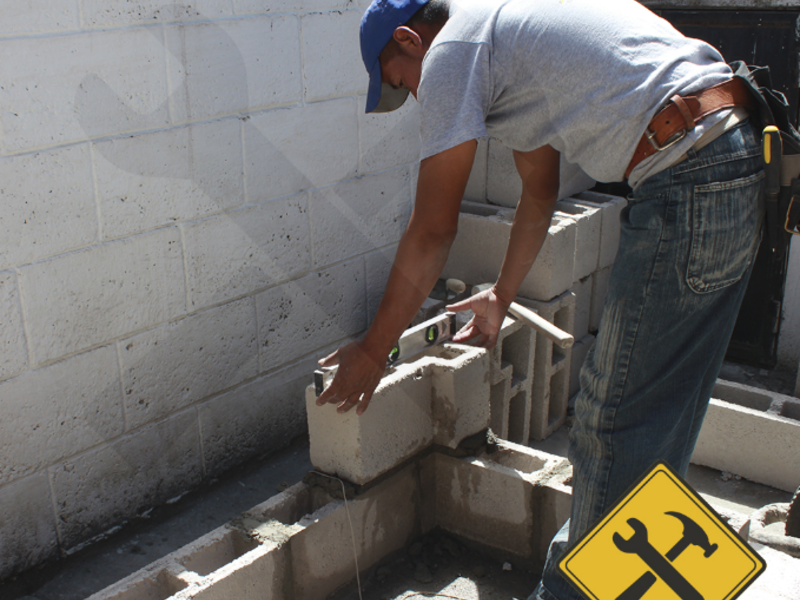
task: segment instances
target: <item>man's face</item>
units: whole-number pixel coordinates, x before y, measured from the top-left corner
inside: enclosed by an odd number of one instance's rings
[[[417,90],[421,76],[422,61],[424,56],[425,50],[420,47],[407,47],[407,44],[393,44],[384,49],[380,56],[382,82],[396,89],[401,88],[408,89],[416,100]]]

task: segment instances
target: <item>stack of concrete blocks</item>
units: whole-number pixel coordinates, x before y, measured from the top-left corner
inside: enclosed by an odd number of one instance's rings
[[[477,284],[495,281],[504,257],[514,216],[514,209],[464,201],[459,219],[459,230],[443,272],[443,277],[455,277],[471,284]],[[573,280],[576,237],[576,221],[562,214],[556,214],[535,264],[520,286],[519,299],[544,300],[545,318],[553,318],[557,312],[562,322],[572,324],[572,317],[566,314],[575,311],[569,290]],[[526,372],[517,374],[520,396],[515,403],[520,407],[512,412],[514,420],[519,415],[531,415],[526,423],[509,422],[508,432],[519,442],[526,443],[532,434],[536,440],[543,425],[537,421],[542,413],[550,408],[552,396],[549,387],[553,374],[552,362],[542,362],[541,356],[552,356],[559,353],[553,347],[554,343],[542,334],[521,343],[510,344],[503,352],[505,362],[523,364],[535,357],[532,379]],[[551,405],[567,407],[568,385],[559,388],[557,393],[564,397]],[[569,354],[561,354],[563,362],[554,368],[565,371],[567,385],[569,378]],[[551,420],[563,422],[563,414]],[[514,352],[519,352],[521,357],[512,359]],[[552,433],[545,423],[544,428]]]
[[[419,111],[413,101],[390,115],[364,115],[367,78],[360,56],[356,31],[367,0],[260,2],[253,0],[210,0],[188,3],[77,0],[68,2],[5,2],[0,23],[1,209],[0,214],[0,485],[0,578],[74,551],[104,532],[213,478],[238,463],[280,447],[306,429],[302,392],[317,358],[363,331],[379,300],[392,255],[411,211],[419,150]]]
[[[364,487],[357,495],[347,494],[347,501],[302,482],[253,508],[236,519],[90,597],[88,600],[322,600],[356,577],[356,563],[362,574],[393,552],[405,547],[416,537],[437,528],[478,545],[520,568],[539,571],[545,562],[549,540],[569,516],[572,492],[567,482],[572,470],[566,459],[503,441],[496,452],[461,459],[437,452],[425,455]]]
[[[558,202],[556,211],[570,216],[576,221],[578,228],[575,265],[571,290],[576,297],[575,326],[573,332],[575,343],[572,349],[572,357],[569,390],[569,395],[572,400],[580,387],[579,377],[580,369],[593,343],[600,324],[610,273],[619,243],[620,227],[620,212],[627,202],[622,198],[594,192],[584,192]]]
[[[736,474],[749,480],[789,492],[794,492],[800,483],[800,399],[737,383],[719,380],[712,393],[712,397],[692,458],[693,463]]]

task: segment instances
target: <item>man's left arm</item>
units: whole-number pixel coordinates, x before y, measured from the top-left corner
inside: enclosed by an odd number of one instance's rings
[[[452,311],[473,310],[475,317],[453,338],[453,342],[462,342],[475,339],[475,344],[491,348],[496,344],[498,334],[510,304],[515,300],[519,288],[535,260],[548,232],[558,194],[560,153],[548,145],[529,152],[514,151],[515,164],[522,181],[522,194],[517,206],[506,253],[497,282],[492,288],[463,301],[446,307]]]

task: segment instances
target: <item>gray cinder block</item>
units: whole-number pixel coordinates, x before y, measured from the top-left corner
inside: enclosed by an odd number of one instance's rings
[[[397,366],[379,385],[366,412],[360,418],[353,409],[345,414],[337,414],[335,405],[317,406],[314,386],[309,386],[306,391],[311,463],[321,471],[336,475],[357,484],[364,484],[393,468],[434,442],[454,448],[466,437],[485,429],[489,423],[489,357],[484,349],[447,344],[432,349],[429,355]]]
[[[511,209],[463,201],[459,221],[459,230],[442,273],[443,278],[455,277],[471,285],[496,281],[507,247],[515,211]],[[518,294],[526,298],[549,300],[569,289],[573,283],[572,278],[575,255],[576,221],[555,215],[553,219],[546,238],[533,266],[521,285]]]
[[[789,492],[794,492],[800,480],[800,462],[796,459],[800,452],[800,401],[790,397],[736,383],[719,380],[712,394],[712,398],[692,457],[693,463],[737,474],[749,480]]]

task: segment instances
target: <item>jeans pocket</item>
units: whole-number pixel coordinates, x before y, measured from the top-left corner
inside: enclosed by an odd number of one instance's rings
[[[694,187],[692,211],[692,229],[691,246],[686,276],[687,285],[697,293],[709,293],[735,283],[743,277],[753,258],[758,240],[759,210],[763,171],[752,175],[729,181],[698,185]]]

